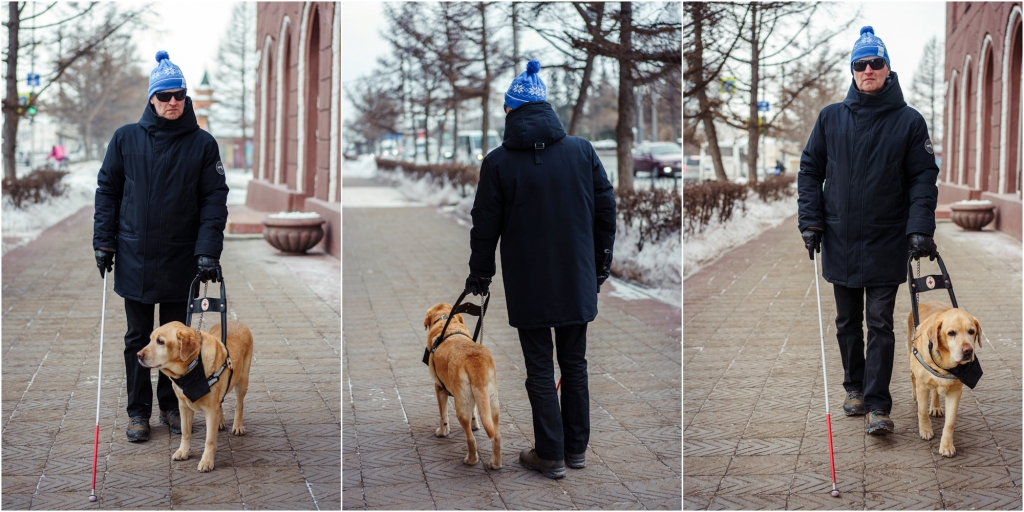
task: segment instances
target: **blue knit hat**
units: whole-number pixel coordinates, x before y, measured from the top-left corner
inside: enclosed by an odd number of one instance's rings
[[[853,72],[853,62],[866,57],[883,57],[887,65],[891,70],[891,65],[888,53],[883,41],[874,34],[873,26],[863,26],[860,31],[860,38],[855,42],[851,56],[850,65],[851,75]]]
[[[531,59],[528,63],[525,71],[514,79],[511,84],[505,95],[504,104],[513,109],[518,107],[525,103],[537,101],[546,101],[546,86],[538,75],[541,66],[539,62]]]
[[[179,88],[187,90],[185,78],[180,68],[172,63],[167,52],[160,50],[156,55],[157,67],[151,70],[148,94],[149,98],[156,92]]]

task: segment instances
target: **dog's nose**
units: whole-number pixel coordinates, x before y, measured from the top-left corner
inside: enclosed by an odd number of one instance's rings
[[[970,360],[973,356],[973,348],[969,347],[965,347],[963,350],[963,360],[968,361],[966,360]]]

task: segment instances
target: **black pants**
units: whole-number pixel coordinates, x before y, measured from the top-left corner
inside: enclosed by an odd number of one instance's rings
[[[837,314],[836,320],[837,336],[845,372],[843,385],[847,392],[860,391],[864,393],[864,405],[867,412],[879,410],[889,413],[892,407],[892,400],[889,389],[893,365],[895,342],[893,316],[898,286],[882,287],[850,288],[834,285]],[[868,331],[866,357],[862,324],[866,310]]]
[[[555,387],[551,328],[525,329],[518,330],[527,370],[526,388],[532,407],[536,452],[541,459],[552,461],[564,459],[564,453],[583,454],[586,450],[590,435],[589,396],[586,354],[586,334],[587,324],[554,327],[556,354],[561,373],[561,405]]]
[[[127,412],[130,417],[140,416],[149,419],[152,412],[152,398],[151,369],[141,366],[136,354],[149,343],[150,335],[154,329],[154,304],[146,304],[125,298],[125,306],[128,328],[125,338],[125,347],[124,354],[126,367],[128,399]],[[159,407],[161,411],[178,410],[178,401],[169,378],[158,370],[157,396]],[[160,303],[159,325],[174,321],[185,322],[186,316],[187,301]]]

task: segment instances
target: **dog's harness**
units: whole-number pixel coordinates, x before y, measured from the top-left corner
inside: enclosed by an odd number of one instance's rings
[[[451,310],[448,315],[442,315],[439,319],[434,321],[432,325],[443,318],[446,321],[440,333],[433,341],[431,348],[425,348],[423,359],[423,363],[433,370],[431,356],[443,342],[452,337],[458,335],[469,337],[474,343],[483,343],[479,340],[482,330],[482,322],[489,303],[490,293],[488,292],[481,305],[462,302],[469,292],[466,289],[460,296]],[[473,336],[471,338],[468,334],[461,332],[455,332],[445,335],[447,329],[452,317],[460,313],[464,313],[479,317]],[[449,396],[453,396],[437,374],[435,369],[433,374],[444,390]]]
[[[219,298],[211,298],[207,297],[208,283],[204,283],[203,298],[196,298],[199,289],[193,290],[199,279],[198,275],[190,285],[189,294],[191,299],[187,309],[186,326],[190,327],[192,317],[196,308],[200,310],[200,317],[198,326],[195,330],[200,342],[200,351],[196,358],[188,365],[186,374],[182,378],[172,380],[193,403],[209,393],[212,386],[218,382],[224,371],[230,368],[225,394],[221,399],[221,404],[228,393],[233,372],[233,366],[227,344],[227,307],[225,283],[221,279],[221,293]],[[207,378],[202,361],[202,322],[204,313],[209,309],[219,310],[221,314],[222,341],[227,355],[222,366]]]
[[[947,288],[953,309],[958,307],[949,275],[940,256],[936,253],[936,260],[941,271],[941,275],[928,275],[915,278],[912,264],[913,260],[912,254],[908,259],[908,283],[910,288],[914,329],[912,340],[916,341],[918,336],[917,329],[919,323],[918,300],[918,294],[923,292]],[[975,354],[973,362],[966,365],[958,365],[954,369],[938,368],[949,373],[943,375],[926,363],[916,347],[916,343],[912,343],[912,352],[918,362],[934,376],[941,379],[959,379],[970,388],[974,388],[983,373],[978,359]],[[932,340],[928,340],[929,357],[935,361],[933,344]],[[918,270],[916,274],[920,274],[920,260],[918,260]]]

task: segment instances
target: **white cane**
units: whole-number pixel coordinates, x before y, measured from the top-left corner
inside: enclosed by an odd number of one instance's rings
[[[829,405],[824,340],[824,334],[821,305],[820,288],[818,274],[817,252],[811,250],[814,263],[815,284],[816,288],[820,338],[822,357],[822,366],[825,394],[824,393],[829,449],[832,484],[833,488],[830,494],[834,497],[839,497],[839,492],[836,487],[833,447]]]
[[[105,309],[107,294],[107,276],[108,272],[104,269],[103,276],[103,288],[101,316],[101,327],[98,380],[97,385],[97,394],[96,417],[94,444],[94,454],[92,470],[92,489],[88,501],[93,502],[97,501],[97,497],[95,494],[96,474],[98,451],[98,447],[100,424],[100,396],[102,380],[103,347],[105,324]]]

